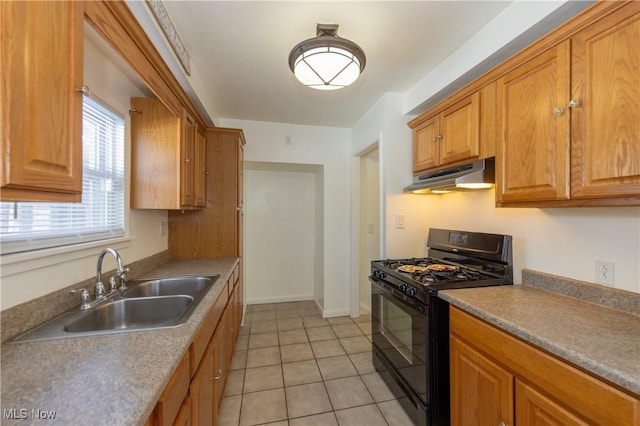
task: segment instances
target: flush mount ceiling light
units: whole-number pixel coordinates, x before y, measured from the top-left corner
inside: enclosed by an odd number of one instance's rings
[[[320,90],[333,90],[345,87],[353,83],[364,69],[366,60],[363,50],[355,43],[349,40],[341,38],[337,35],[338,24],[317,24],[317,37],[305,40],[294,47],[289,54],[289,66],[298,80],[306,86]]]

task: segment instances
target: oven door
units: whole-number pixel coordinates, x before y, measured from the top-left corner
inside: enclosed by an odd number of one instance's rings
[[[372,339],[377,352],[382,354],[386,360],[393,368],[393,373],[400,376],[402,380],[424,404],[428,404],[429,398],[428,373],[428,351],[429,347],[428,334],[428,307],[417,301],[408,297],[385,282],[373,277],[369,277],[372,284]]]

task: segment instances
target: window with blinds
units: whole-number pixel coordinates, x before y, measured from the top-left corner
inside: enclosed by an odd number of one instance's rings
[[[95,99],[85,96],[83,102],[83,188],[82,203],[0,202],[0,238],[2,254],[21,252],[119,237],[125,234],[124,219],[124,119]]]

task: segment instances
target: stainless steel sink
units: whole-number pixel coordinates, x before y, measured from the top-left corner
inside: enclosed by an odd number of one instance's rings
[[[134,280],[128,283],[129,288],[123,292],[123,296],[128,298],[135,297],[165,296],[172,295],[197,295],[207,291],[215,282],[219,276],[183,276],[176,277],[142,280]]]
[[[64,331],[71,333],[82,333],[98,331],[110,331],[143,330],[153,328],[173,326],[181,323],[194,302],[194,297],[185,295],[167,296],[117,300],[98,306],[64,326]]]
[[[220,276],[213,276],[192,276],[140,279],[130,281],[126,290],[86,310],[73,309],[14,338],[11,342],[19,342],[45,340],[92,335],[107,334],[147,330],[179,326],[188,320],[191,314]]]

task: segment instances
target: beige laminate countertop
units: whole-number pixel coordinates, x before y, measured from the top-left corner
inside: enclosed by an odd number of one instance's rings
[[[522,339],[640,396],[640,316],[604,307],[588,302],[526,285],[476,288],[440,291],[439,296],[450,303]]]
[[[148,418],[177,365],[188,348],[199,325],[219,294],[237,262],[237,258],[218,259],[174,260],[148,273],[145,277],[160,277],[184,275],[221,275],[184,325],[173,328],[95,336],[77,337],[46,341],[3,344],[1,350],[1,398],[3,412],[2,425],[40,423],[44,420],[33,418],[33,410],[55,411],[55,419],[44,421],[48,424],[73,425],[142,425]],[[27,419],[8,419],[5,412],[13,408],[19,418],[24,412]]]

